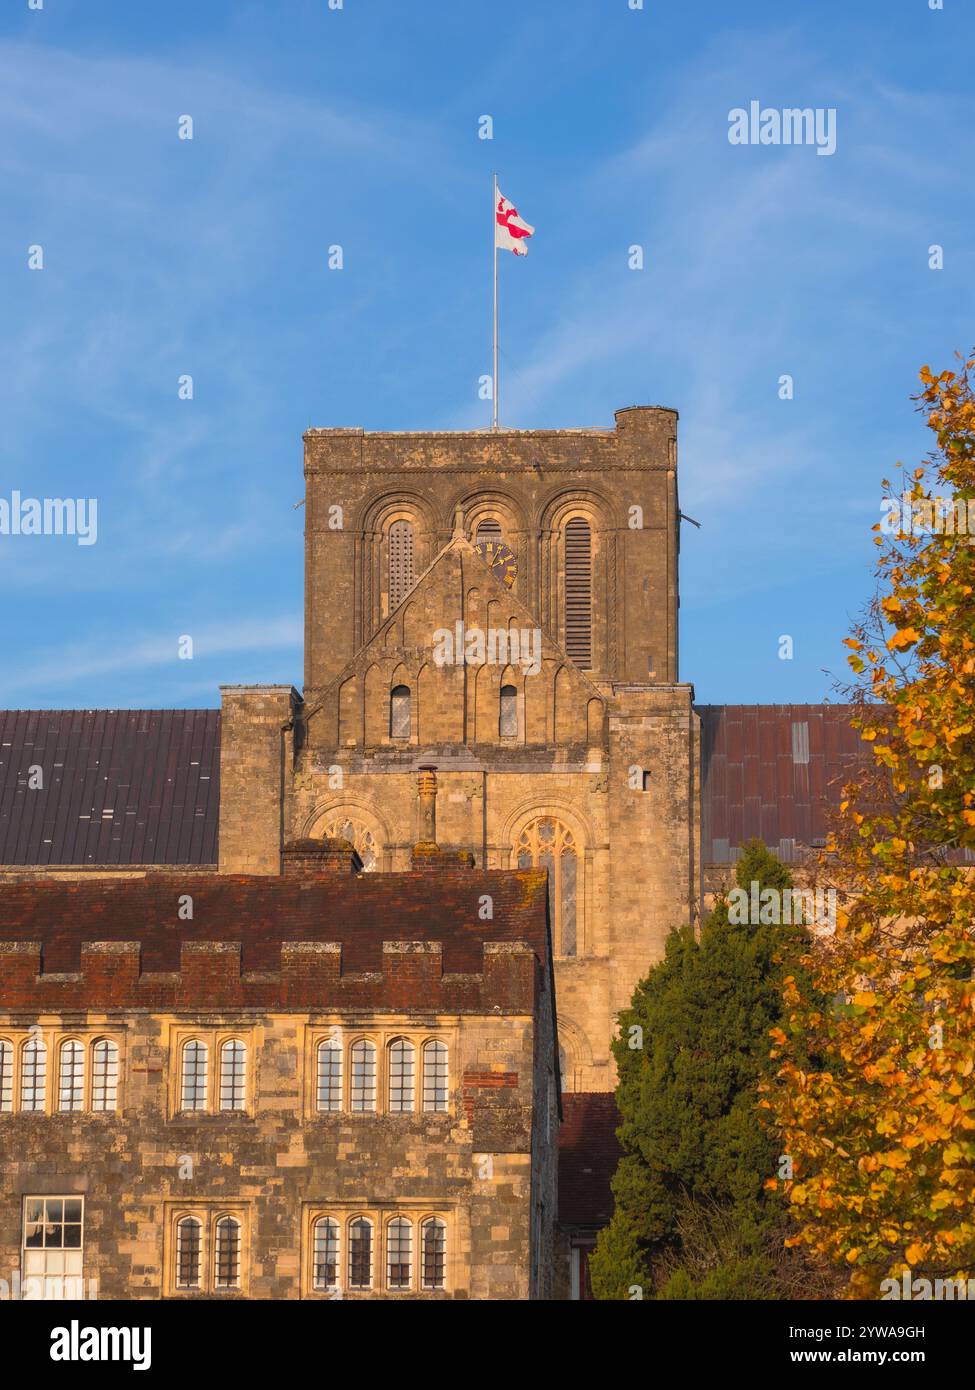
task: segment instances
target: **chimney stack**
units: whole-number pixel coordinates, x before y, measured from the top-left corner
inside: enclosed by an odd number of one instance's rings
[[[412,847],[411,866],[413,870],[469,869],[474,867],[475,862],[473,853],[462,851],[444,851],[439,848],[436,836],[436,808],[437,786],[436,769],[432,764],[418,768],[417,789],[419,805],[419,841]]]
[[[324,875],[353,874],[362,871],[362,860],[350,841],[342,838],[328,838],[324,839],[304,838],[285,843],[282,854],[282,872],[285,877],[314,877]]]

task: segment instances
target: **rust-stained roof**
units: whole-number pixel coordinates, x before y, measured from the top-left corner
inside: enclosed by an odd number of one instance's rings
[[[563,1225],[601,1228],[610,1222],[614,1206],[610,1183],[622,1152],[616,1133],[620,1120],[614,1093],[579,1092],[563,1094],[563,1120],[559,1140],[559,1220]]]
[[[0,865],[140,865],[168,864],[211,865],[217,862],[220,711],[202,710],[82,710],[0,711]],[[32,769],[40,769],[40,785],[31,787]]]
[[[821,846],[827,834],[826,808],[838,806],[842,787],[858,764],[873,762],[868,747],[849,723],[853,707],[844,704],[826,705],[742,705],[697,707],[702,723],[702,855],[705,865],[732,863],[742,842],[759,837],[787,863],[805,849]]]

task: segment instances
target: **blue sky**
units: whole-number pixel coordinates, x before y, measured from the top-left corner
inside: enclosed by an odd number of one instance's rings
[[[69,537],[0,537],[0,704],[9,707],[216,705],[219,683],[302,681],[301,433],[306,427],[471,428],[489,423],[476,383],[489,366],[488,206],[491,169],[536,232],[527,261],[502,258],[504,423],[519,427],[608,426],[621,405],[659,402],[679,409],[681,505],[703,528],[684,527],[681,673],[705,703],[819,701],[843,667],[841,640],[873,584],[870,527],[880,516],[881,478],[929,447],[910,398],[921,363],[943,366],[975,342],[971,77],[975,8],[968,0],[856,0],[750,0],[746,6],[694,0],[543,0],[503,7],[444,0],[347,0],[337,12],[324,0],[43,0],[7,0],[0,23],[0,495],[97,497],[98,544],[82,547]],[[837,150],[728,144],[728,112],[755,99],[767,107],[835,107]],[[327,270],[331,243],[344,246],[345,269]],[[30,245],[44,246],[44,271],[27,270]],[[645,270],[628,269],[627,248],[644,246]],[[929,245],[944,246],[944,270],[928,269]],[[477,139],[480,115],[493,116],[494,140]],[[178,400],[177,380],[191,373],[195,398]],[[177,658],[180,635],[194,637],[194,660]],[[778,659],[780,634],[794,638],[794,660]],[[793,375],[795,399],[779,400],[779,377]],[[182,114],[194,119],[193,141],[176,138]]]

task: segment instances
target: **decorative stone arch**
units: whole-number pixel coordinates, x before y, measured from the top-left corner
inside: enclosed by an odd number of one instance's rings
[[[566,600],[566,530],[571,522],[582,521],[588,526],[591,575],[591,659],[584,669],[604,674],[616,671],[620,615],[618,601],[618,504],[599,490],[589,487],[563,488],[547,500],[541,512],[539,548],[539,607],[549,631],[553,632],[564,650],[567,643],[565,614]]]
[[[484,521],[496,520],[500,524],[501,538],[515,554],[518,570],[512,590],[520,595],[524,602],[534,589],[530,575],[532,556],[532,534],[523,504],[512,492],[500,488],[480,489],[468,489],[454,499],[446,519],[448,532],[452,531],[454,515],[459,507],[463,515],[464,533],[471,542],[475,543],[478,527]]]
[[[363,797],[351,797],[338,792],[333,800],[320,802],[306,819],[300,837],[322,839],[328,837],[349,838],[362,859],[364,872],[378,871],[387,872],[391,869],[391,837],[388,824],[373,802]],[[352,834],[347,833],[347,826],[351,827]]]
[[[553,846],[560,859],[566,854],[566,861],[555,864],[554,883],[550,878],[553,952],[556,958],[585,956],[591,952],[591,904],[594,864],[595,835],[589,818],[577,807],[560,800],[542,801],[534,797],[524,800],[504,821],[497,853],[500,869],[518,868],[520,859],[531,858],[533,867],[541,867],[542,855],[547,845]],[[544,822],[553,822],[557,830],[550,841],[544,838],[541,827]],[[573,881],[567,873],[569,857],[574,858]]]
[[[557,1016],[557,1026],[559,1047],[561,1079],[563,1092],[584,1088],[576,1085],[579,1074],[588,1075],[594,1065],[593,1051],[588,1037],[582,1028],[572,1019],[560,1012]]]
[[[355,618],[357,646],[363,645],[398,605],[390,602],[390,531],[396,523],[405,523],[412,527],[412,579],[414,583],[433,560],[437,547],[435,506],[424,493],[398,488],[394,490],[386,489],[363,502],[353,525],[361,540],[358,557],[357,590],[359,597]],[[398,595],[400,604],[406,596],[405,592]]]

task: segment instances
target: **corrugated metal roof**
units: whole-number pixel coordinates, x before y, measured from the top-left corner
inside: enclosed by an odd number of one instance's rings
[[[851,705],[742,705],[697,707],[702,723],[702,856],[705,864],[733,863],[738,846],[752,838],[759,838],[788,861],[798,847],[815,847],[827,835],[827,810],[838,806],[842,787],[858,764],[872,762],[869,749],[849,723]]]
[[[0,711],[0,865],[216,864],[219,808],[220,711],[180,710]]]

